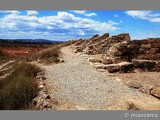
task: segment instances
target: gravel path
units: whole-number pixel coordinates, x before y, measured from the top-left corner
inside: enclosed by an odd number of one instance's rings
[[[48,66],[44,66],[45,71],[46,69],[46,74],[48,81],[47,83],[50,87],[49,92],[52,98],[56,98],[58,101],[60,105],[68,104],[77,105],[80,107],[76,109],[80,109],[101,110],[105,110],[110,106],[117,102],[115,101],[121,100],[119,99],[124,100],[126,96],[130,95],[131,96],[142,96],[142,93],[139,92],[135,90],[133,90],[122,84],[121,83],[118,78],[111,77],[107,76],[103,73],[98,71],[91,65],[89,63],[86,59],[79,54],[77,53],[73,53],[71,47],[65,47],[61,49],[63,56],[65,62],[54,65]],[[62,108],[59,106],[60,107],[56,109],[71,109],[67,107]]]

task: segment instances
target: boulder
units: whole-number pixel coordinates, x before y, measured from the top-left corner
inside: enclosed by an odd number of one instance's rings
[[[133,63],[127,62],[121,62],[123,63],[119,63],[120,68],[120,72],[125,73],[129,72],[134,70],[134,66]]]
[[[99,65],[94,65],[94,68],[99,69],[105,69],[107,65],[101,64],[97,64]]]
[[[111,57],[112,62],[115,64],[119,63],[124,61],[124,59],[123,61],[121,57]],[[126,60],[125,59],[125,61],[126,61]]]
[[[99,37],[99,34],[96,34],[92,36],[92,38],[96,38]]]
[[[106,65],[105,68],[109,73],[114,73],[120,71],[120,66],[117,64],[109,64],[111,65]]]
[[[143,60],[133,59],[132,62],[134,64],[135,68],[140,68],[144,70],[151,71],[153,71],[151,70],[155,67],[156,63],[155,61],[147,60]]]
[[[127,33],[122,33],[124,34],[114,35],[116,36],[112,36],[107,40],[111,42],[109,43],[116,43],[126,41],[130,41],[131,40],[129,34]]]
[[[132,88],[139,89],[144,86],[140,83],[135,81],[132,81],[127,84],[127,85]]]
[[[160,98],[160,87],[154,87],[151,89],[151,93],[150,94],[158,98]]]
[[[140,92],[150,94],[151,92],[151,88],[152,90],[153,86],[144,86],[140,88],[139,91],[142,91]]]
[[[113,60],[113,63],[118,63],[124,61],[131,61],[131,60],[133,57],[133,52],[132,48],[128,48],[128,44],[124,42],[122,43],[118,43],[114,44],[111,48],[110,46],[109,53],[110,51],[110,56]]]
[[[104,64],[113,64],[113,61],[110,59],[104,58],[102,62]]]
[[[109,33],[106,33],[104,34],[98,38],[102,39],[105,39],[109,37]]]

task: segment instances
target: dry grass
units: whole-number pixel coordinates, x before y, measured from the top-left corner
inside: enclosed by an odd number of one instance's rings
[[[0,82],[0,109],[3,110],[11,110],[24,109],[28,106],[31,101],[37,94],[38,89],[37,87],[38,85],[35,78],[36,74],[41,70],[35,66],[32,65],[27,63],[21,62],[23,63],[17,63],[15,66],[15,70],[8,76],[2,80]]]
[[[59,58],[61,54],[61,53],[60,49],[65,46],[68,46],[75,43],[77,41],[67,41],[69,42],[60,43],[62,44],[55,45],[49,48],[43,50],[36,53],[31,57],[31,61],[36,60],[37,61],[41,61],[41,63],[49,64],[52,63],[58,63],[60,61]]]

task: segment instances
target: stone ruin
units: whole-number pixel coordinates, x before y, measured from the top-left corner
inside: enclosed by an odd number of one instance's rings
[[[102,64],[96,66],[97,69],[105,69],[109,72],[111,73],[118,72],[124,72],[122,73],[130,72],[134,72],[134,70],[148,71],[152,71],[159,72],[160,70],[160,38],[149,38],[141,40],[131,40],[129,33],[125,33],[113,36],[109,36],[109,33],[105,33],[105,34],[101,36],[97,34],[91,37],[90,39],[86,40],[80,39],[74,44],[75,48],[75,52],[82,52],[85,54],[91,55],[95,55],[102,54],[102,59],[93,60],[93,59],[88,61],[98,62]]]

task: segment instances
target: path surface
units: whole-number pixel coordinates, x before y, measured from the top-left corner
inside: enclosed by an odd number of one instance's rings
[[[76,109],[81,110],[85,109],[92,110],[96,110],[117,109],[126,109],[120,106],[122,106],[123,105],[118,106],[120,107],[114,106],[116,102],[117,104],[121,101],[122,103],[133,97],[132,101],[135,101],[137,98],[143,101],[144,100],[143,98],[148,96],[130,88],[129,88],[121,83],[118,78],[111,77],[107,76],[103,73],[98,71],[91,65],[90,65],[88,61],[79,54],[73,52],[71,48],[72,47],[65,47],[61,49],[63,56],[65,62],[54,65],[47,66],[43,66],[46,72],[47,82],[46,84],[48,85],[49,93],[51,97],[57,100],[58,100],[58,104],[55,109],[59,110]],[[151,97],[151,99],[156,99]]]

